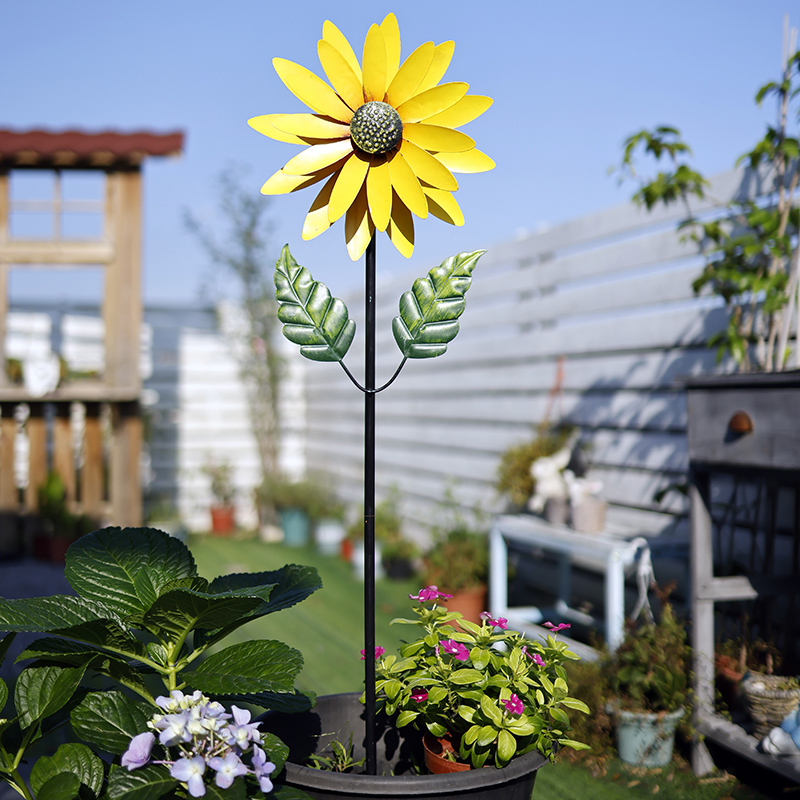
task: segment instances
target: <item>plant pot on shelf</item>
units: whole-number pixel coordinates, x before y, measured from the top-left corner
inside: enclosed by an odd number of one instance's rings
[[[684,707],[672,712],[650,713],[620,710],[616,712],[617,746],[620,759],[626,763],[637,766],[650,767],[659,767],[667,765],[671,761],[673,752],[676,726],[685,713]]]
[[[548,761],[538,752],[531,752],[514,759],[502,770],[493,767],[439,775],[418,775],[413,766],[423,762],[421,738],[411,725],[397,730],[383,714],[377,718],[377,775],[330,772],[304,766],[312,755],[327,755],[332,741],[348,744],[352,734],[354,760],[365,756],[363,741],[365,709],[358,693],[320,696],[314,709],[300,714],[283,714],[271,712],[262,717],[262,730],[278,734],[291,750],[285,766],[284,784],[305,791],[316,800],[366,800],[378,797],[416,800],[530,800],[537,770]]]
[[[780,725],[787,715],[796,710],[800,704],[800,690],[794,680],[793,685],[786,685],[789,679],[785,676],[750,673],[748,677],[742,681],[741,688],[742,704],[754,723],[756,736],[762,738],[767,735],[772,728]]]
[[[310,536],[310,520],[308,515],[303,509],[287,507],[278,509],[281,525],[284,535],[284,543],[289,546],[296,547],[301,547],[308,544]]]
[[[442,591],[454,595],[449,599],[440,602],[450,611],[460,612],[465,619],[476,624],[482,623],[479,615],[487,610],[487,585],[482,585],[477,587],[450,591],[445,588],[439,587]]]
[[[608,504],[606,500],[595,497],[586,497],[578,503],[572,505],[571,516],[571,526],[575,531],[585,533],[601,533],[605,528],[606,513]]]
[[[229,535],[235,531],[235,511],[234,506],[211,506],[210,509],[212,533],[216,535]]]

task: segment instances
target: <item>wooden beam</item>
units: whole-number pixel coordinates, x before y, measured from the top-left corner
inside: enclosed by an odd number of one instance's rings
[[[101,414],[101,407],[99,403],[86,403],[86,409],[84,429],[84,443],[83,464],[80,472],[81,494],[80,501],[83,512],[99,519],[103,511],[104,487],[104,457],[102,437]]]
[[[116,404],[112,405],[112,425],[113,433],[110,469],[110,493],[112,517],[115,524],[132,527],[142,525],[142,501],[139,475],[142,434],[142,421],[138,402]]]
[[[114,260],[114,248],[110,242],[98,241],[43,241],[15,239],[8,241],[0,241],[0,260],[10,264],[45,264],[49,266],[84,264],[93,264],[106,265]]]
[[[34,511],[38,509],[38,490],[46,481],[48,468],[47,457],[45,406],[44,402],[30,402],[30,414],[26,424],[29,447],[28,482],[25,493],[25,505],[28,510]]]
[[[15,443],[17,423],[14,414],[16,405],[11,403],[3,403],[0,408],[0,510],[19,510],[19,498],[16,484],[15,465]]]
[[[76,474],[71,425],[71,403],[62,402],[55,405],[56,411],[53,433],[53,469],[61,478],[64,484],[68,506],[72,508],[76,498]]]

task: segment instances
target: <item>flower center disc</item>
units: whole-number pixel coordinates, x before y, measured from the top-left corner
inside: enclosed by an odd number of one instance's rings
[[[350,133],[353,143],[362,151],[371,155],[381,155],[387,153],[399,144],[402,138],[403,126],[399,115],[395,109],[387,103],[376,101],[371,101],[360,106],[353,115],[350,125]]]

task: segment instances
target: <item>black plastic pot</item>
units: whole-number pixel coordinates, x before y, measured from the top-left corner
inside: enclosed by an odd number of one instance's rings
[[[547,761],[540,753],[532,752],[516,758],[503,770],[490,767],[445,775],[416,775],[416,765],[423,763],[420,735],[409,726],[398,731],[384,718],[378,718],[378,775],[339,773],[311,768],[304,765],[312,754],[330,754],[330,743],[335,740],[347,746],[352,735],[354,760],[364,758],[364,707],[360,702],[358,693],[320,696],[314,709],[300,714],[269,713],[262,718],[262,729],[277,734],[291,748],[284,774],[277,780],[305,791],[317,800],[362,800],[384,796],[394,798],[414,798],[418,800],[530,800],[537,771]]]

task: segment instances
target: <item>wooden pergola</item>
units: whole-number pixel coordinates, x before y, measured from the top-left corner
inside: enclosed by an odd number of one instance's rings
[[[9,270],[48,266],[76,269],[88,266],[103,267],[104,370],[97,378],[64,382],[44,396],[31,396],[24,387],[10,383],[4,368],[0,368],[0,512],[35,511],[38,491],[50,469],[59,473],[66,487],[68,503],[73,510],[126,527],[141,524],[141,492],[139,470],[142,430],[139,402],[141,387],[139,368],[140,332],[142,317],[141,287],[142,165],[146,157],[179,155],[183,146],[183,133],[47,131],[39,130],[20,131],[0,130],[0,352],[5,366]],[[71,202],[61,196],[61,175],[68,170],[89,170],[104,176],[104,197],[96,203],[103,219],[101,236],[90,239],[65,238],[61,235],[60,216],[71,211]],[[16,203],[9,190],[15,171],[48,171],[54,175],[52,198],[34,203]],[[27,404],[28,480],[22,499],[15,481],[15,438],[17,434],[16,409]],[[16,237],[12,223],[15,214],[34,209],[53,215],[52,235],[48,238]],[[83,404],[82,453],[75,453],[72,406]],[[110,437],[104,443],[103,418],[110,419]]]

